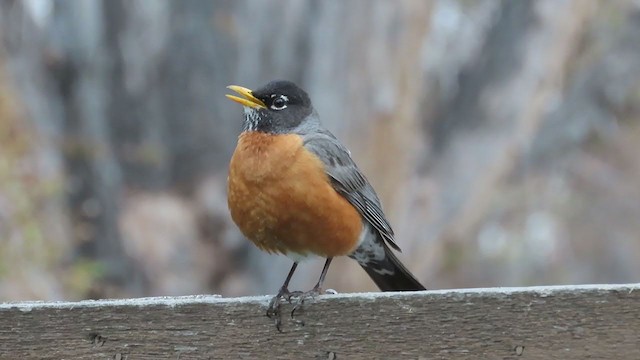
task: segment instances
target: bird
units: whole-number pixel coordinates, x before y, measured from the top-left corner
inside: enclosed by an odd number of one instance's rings
[[[227,199],[231,217],[243,235],[263,251],[285,255],[292,260],[293,264],[283,284],[271,301],[267,312],[268,316],[278,315],[282,299],[290,301],[293,296],[314,297],[320,293],[332,259],[341,255],[356,260],[381,291],[420,291],[426,289],[400,261],[392,251],[401,251],[394,238],[394,232],[382,209],[380,200],[373,187],[351,157],[350,151],[322,124],[308,94],[294,83],[286,80],[275,80],[254,91],[238,85],[226,87],[240,96],[226,94],[227,98],[243,106],[243,128],[230,161],[227,183]],[[309,292],[289,291],[289,283],[299,263],[315,257],[326,258],[325,264],[316,285]]]

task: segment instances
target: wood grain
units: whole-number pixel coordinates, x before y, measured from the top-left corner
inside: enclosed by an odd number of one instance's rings
[[[404,293],[375,293],[326,295],[305,304],[304,311],[295,319],[305,321],[302,325],[285,317],[282,333],[277,332],[271,320],[264,316],[268,297],[234,298],[203,296],[52,303],[16,303],[0,304],[0,359],[334,359],[609,359],[640,359],[640,284],[624,285],[594,285],[571,287],[500,288]]]

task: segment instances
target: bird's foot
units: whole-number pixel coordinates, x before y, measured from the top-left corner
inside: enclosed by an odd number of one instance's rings
[[[296,296],[297,298],[290,315],[292,320],[296,314],[303,310],[303,306],[306,300],[310,299],[314,299],[322,293],[322,289],[318,286],[317,286],[312,289],[306,292],[300,294]],[[298,324],[304,326],[304,321],[300,320],[295,320]]]
[[[300,291],[296,291],[290,292],[287,287],[282,287],[279,291],[277,295],[273,297],[269,304],[266,315],[270,318],[274,319],[275,324],[278,331],[282,332],[281,327],[281,304],[283,299],[292,305],[292,298],[304,295],[304,293]]]
[[[310,299],[314,299],[324,291],[319,287],[317,286],[307,292],[297,291],[290,291],[286,288],[281,288],[277,295],[273,297],[269,304],[266,315],[270,318],[274,319],[275,324],[278,331],[282,333],[281,324],[282,326],[281,306],[284,300],[290,304],[293,304],[293,308],[290,314],[291,318],[299,325],[304,326],[304,321],[294,319],[295,315],[303,310],[304,302]],[[326,294],[338,294],[334,289],[328,289],[323,292]]]

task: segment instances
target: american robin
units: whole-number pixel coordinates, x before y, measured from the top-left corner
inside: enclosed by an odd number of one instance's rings
[[[326,261],[315,288],[305,294],[318,295],[332,259],[337,256],[347,256],[356,260],[382,291],[416,291],[425,289],[397,258],[391,249],[400,250],[394,239],[394,233],[382,210],[379,198],[370,184],[352,159],[349,151],[333,134],[323,127],[307,93],[290,81],[274,81],[255,91],[235,85],[227,87],[242,96],[225,95],[230,99],[244,106],[244,126],[230,163],[228,182],[228,204],[232,218],[243,234],[262,250],[286,255],[294,261],[284,283],[270,305],[268,315],[277,314],[281,298],[291,299],[292,294],[288,289],[289,282],[299,262],[314,256],[325,257]]]

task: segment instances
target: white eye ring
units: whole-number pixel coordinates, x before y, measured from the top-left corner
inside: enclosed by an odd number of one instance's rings
[[[288,99],[285,95],[281,95],[274,99],[271,104],[270,108],[274,110],[281,110],[286,108],[287,106]],[[275,97],[275,94],[274,96],[271,97]]]

